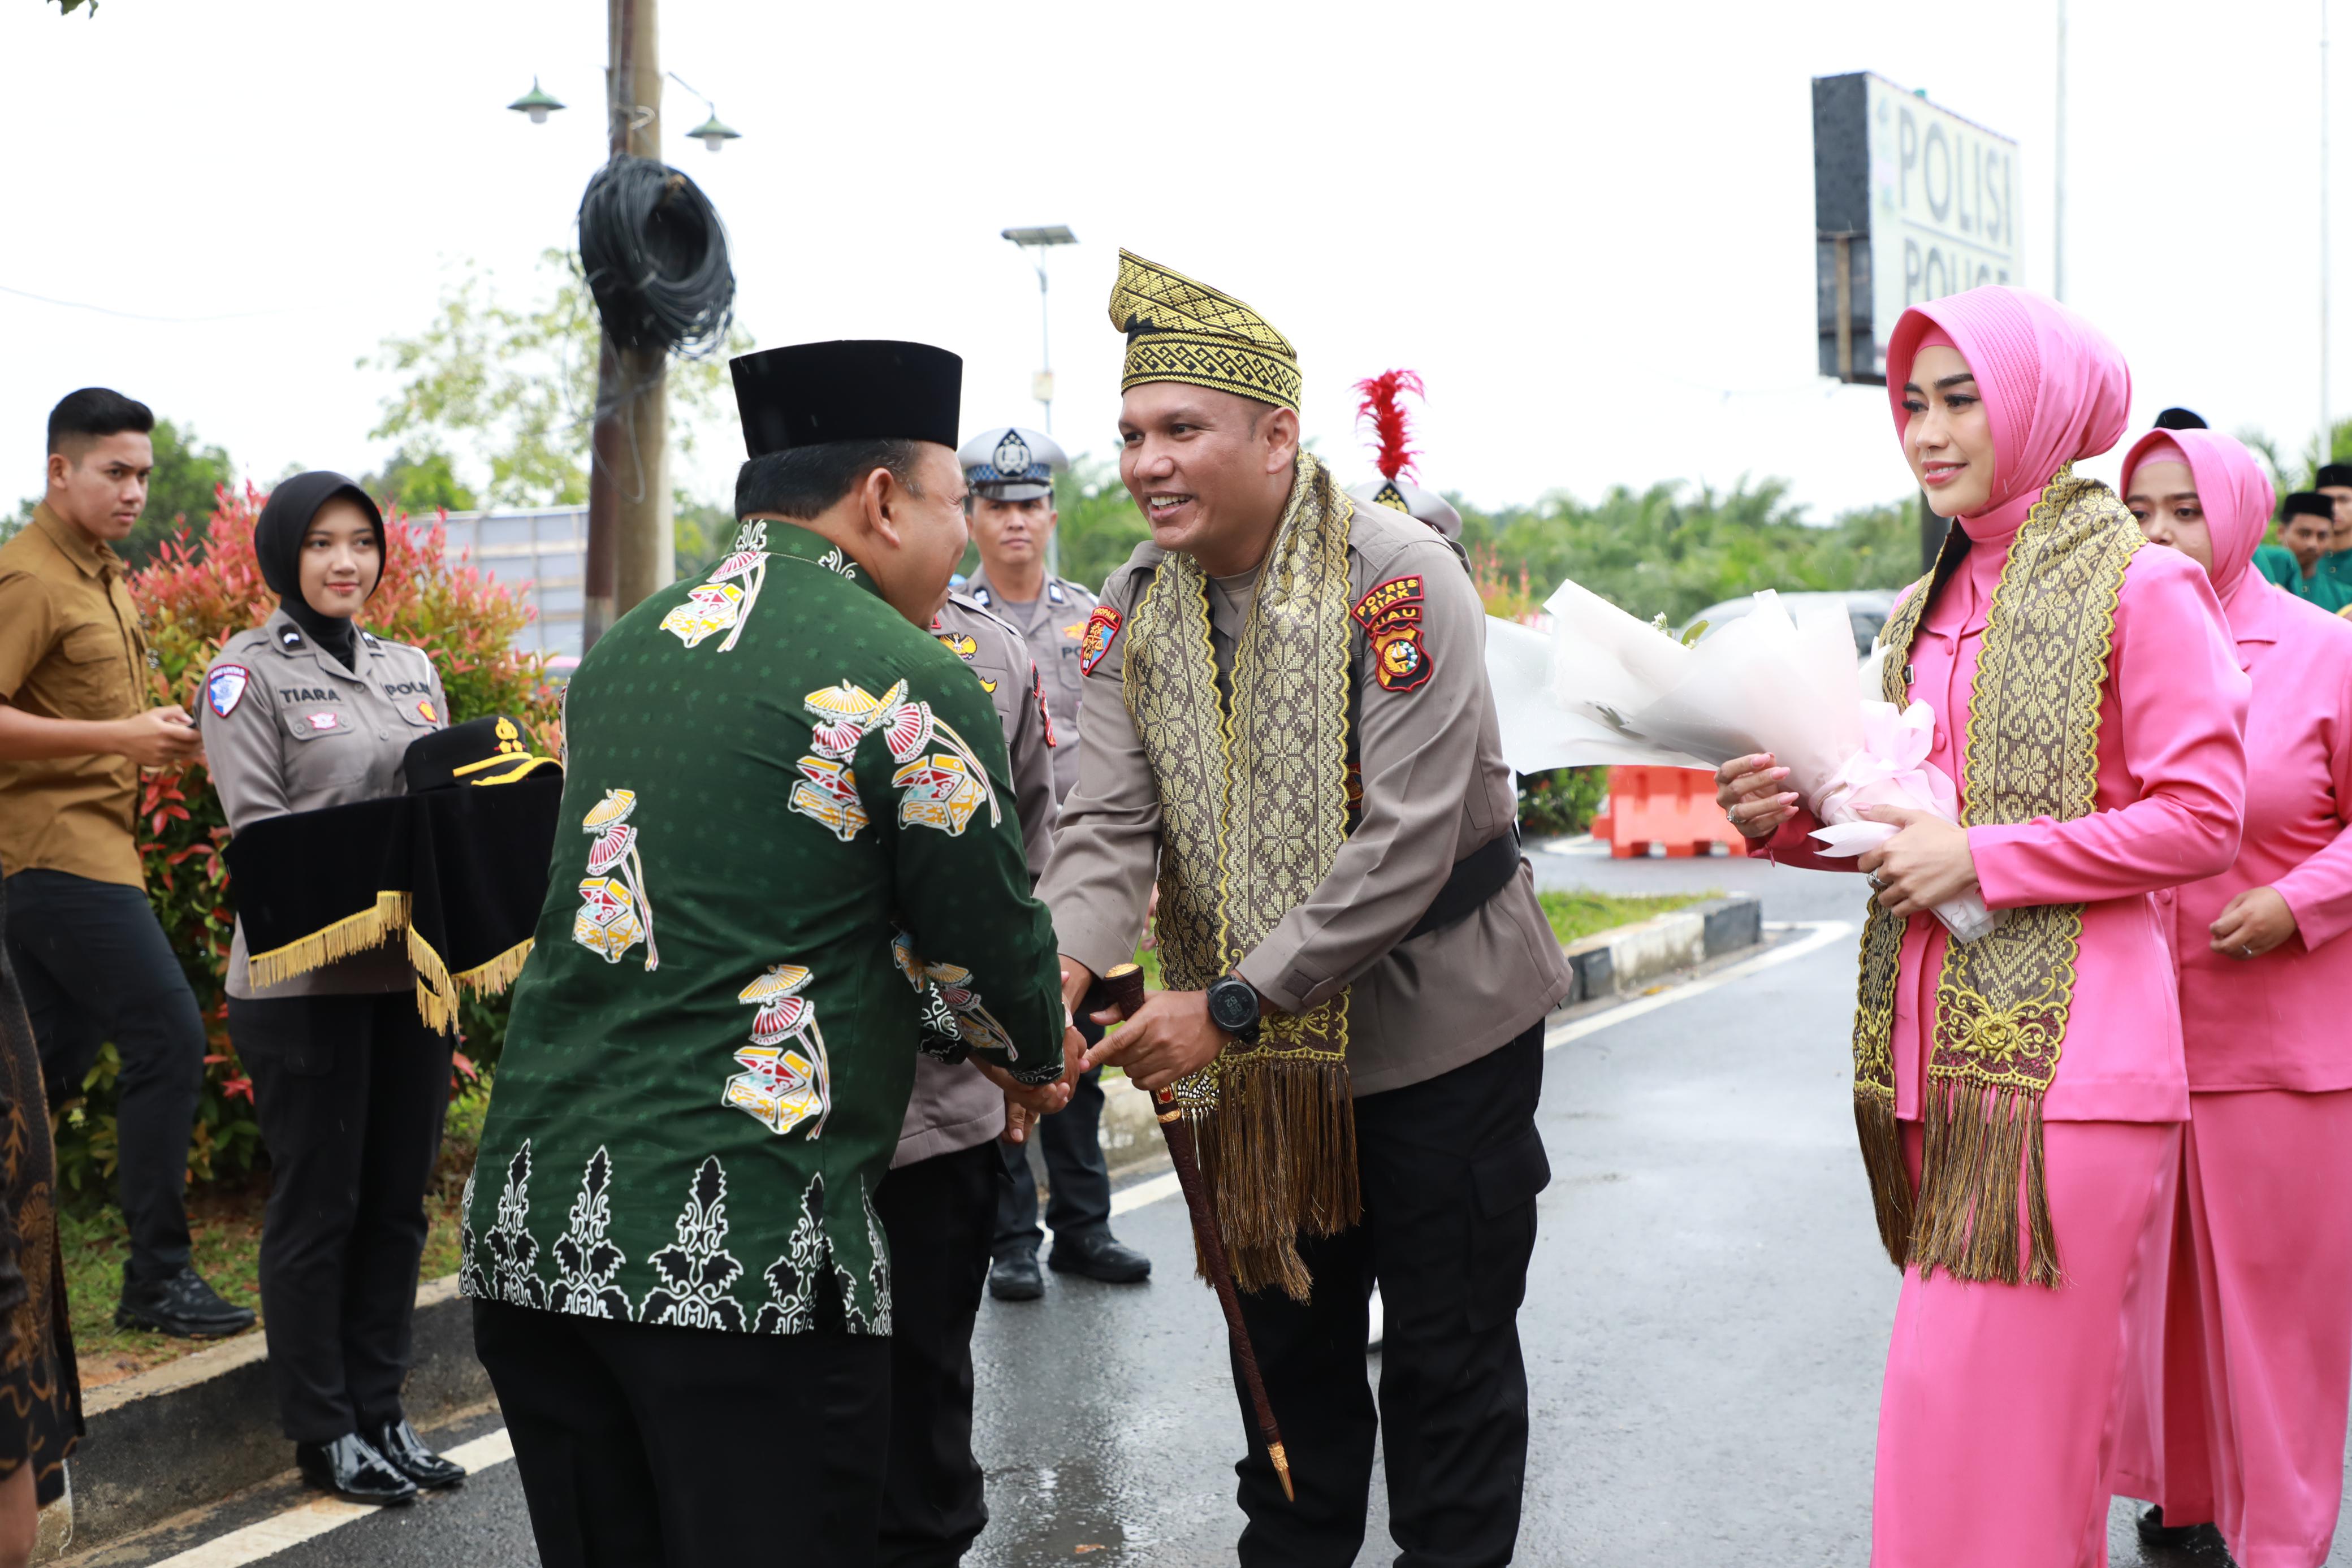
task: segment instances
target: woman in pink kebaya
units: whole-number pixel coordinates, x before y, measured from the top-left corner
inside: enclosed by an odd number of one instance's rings
[[[2176,1198],[2144,1291],[2133,1370],[2141,1379],[2114,1490],[2159,1502],[2140,1522],[2143,1541],[2180,1546],[2216,1524],[2241,1568],[2317,1568],[2328,1556],[2343,1487],[2347,1392],[2352,1386],[2352,625],[2268,583],[2250,564],[2273,507],[2273,486],[2242,444],[2207,430],[2151,433],[2126,457],[2123,493],[2149,539],[2183,554],[2210,574],[2253,688],[2246,731],[2248,775],[2243,840],[2235,863],[2221,874],[2179,888],[2173,915],[2190,1103]]]
[[[2171,943],[2170,888],[2223,872],[2239,848],[2247,686],[2206,574],[2177,552],[2147,547],[2120,500],[2069,466],[2109,449],[2124,430],[2130,381],[2120,355],[2064,306],[2011,287],[1990,286],[1907,310],[1888,344],[1887,387],[1905,455],[1937,510],[1956,519],[1934,573],[1898,605],[1882,637],[1885,699],[1926,702],[1937,716],[1930,757],[1958,786],[1962,826],[1908,810],[1874,812],[1902,831],[1860,862],[1822,859],[1805,835],[1815,824],[1769,756],[1738,758],[1720,770],[1718,795],[1737,823],[1775,859],[1871,875],[1855,1031],[1854,1108],[1884,1242],[1904,1271],[1882,1394],[1873,1522],[1874,1568],[2076,1568],[2105,1563],[2105,1521],[2132,1282],[2189,1113]],[[2003,920],[1991,934],[1954,944],[1931,908],[1974,890]]]

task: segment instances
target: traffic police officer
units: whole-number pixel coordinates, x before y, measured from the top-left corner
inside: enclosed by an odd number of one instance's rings
[[[1054,504],[1054,475],[1067,468],[1067,458],[1049,435],[1022,427],[992,427],[967,441],[958,455],[966,473],[971,534],[982,560],[962,591],[974,603],[1002,618],[1023,635],[1041,676],[1049,719],[1055,800],[1067,796],[1077,779],[1077,723],[1082,687],[1079,646],[1097,601],[1091,591],[1046,571],[1047,549],[1059,517]],[[1051,1187],[1045,1218],[1055,1235],[1049,1267],[1113,1283],[1137,1283],[1150,1274],[1150,1258],[1118,1242],[1109,1230],[1109,1180],[1098,1133],[1103,1100],[1097,1071],[1082,1076],[1068,1108],[1041,1125],[1038,1142]],[[1043,1294],[1036,1185],[1025,1146],[1005,1144],[1000,1149],[1011,1183],[1001,1206],[989,1290],[999,1301],[1032,1300]]]
[[[415,1281],[428,1228],[422,1199],[439,1148],[453,1042],[421,1021],[406,949],[394,941],[299,969],[283,955],[252,955],[241,919],[233,938],[227,985],[230,1039],[254,1082],[256,1107],[273,1172],[259,1260],[265,1326],[283,1431],[297,1443],[298,1467],[311,1484],[356,1501],[406,1503],[421,1487],[454,1486],[466,1472],[425,1447],[401,1410]],[[311,471],[279,483],[256,521],[255,555],[281,607],[260,627],[231,637],[208,668],[199,716],[214,783],[233,833],[268,819],[398,794],[407,746],[446,724],[443,686],[426,653],[359,629],[352,619],[381,582],[387,555],[382,517],[362,490],[341,474]]]
[[[1023,1110],[970,1063],[950,1063],[928,1055],[917,1061],[914,1089],[889,1174],[877,1188],[875,1203],[890,1241],[892,1257],[891,1424],[877,1560],[884,1568],[954,1564],[987,1523],[982,1469],[971,1453],[973,1392],[971,1343],[1006,1179],[998,1137],[1026,1141]],[[1030,880],[1043,875],[1056,815],[1042,683],[1020,632],[960,592],[951,592],[930,624],[932,635],[969,667],[995,708],[1010,753],[1013,795]]]

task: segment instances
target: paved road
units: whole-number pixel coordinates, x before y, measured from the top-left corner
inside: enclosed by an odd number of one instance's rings
[[[1523,1318],[1536,1423],[1521,1563],[1862,1568],[1865,1564],[1875,1397],[1896,1283],[1878,1249],[1852,1141],[1846,1038],[1854,959],[1848,939],[1565,1042],[1549,1055],[1540,1124],[1554,1166]],[[1053,1277],[1042,1302],[984,1310],[978,1340],[980,1435],[996,1521],[968,1561],[980,1568],[1068,1563],[1161,1568],[1227,1563],[1239,1525],[1230,1468],[1242,1442],[1212,1296],[1189,1280],[1190,1248],[1179,1201],[1133,1210],[1118,1229],[1159,1265],[1150,1285],[1118,1289]],[[267,1560],[273,1564],[499,1567],[534,1563],[511,1463],[487,1470],[458,1495],[361,1520]],[[1758,891],[1772,921],[1853,918],[1854,881],[1733,860],[1625,862],[1544,852],[1535,857],[1543,883],[1643,891],[1714,887]],[[207,1527],[114,1562],[150,1562],[286,1504],[283,1491],[247,1500]],[[1378,1496],[1362,1564],[1391,1561]],[[2138,1563],[2123,1504],[2114,1513],[2116,1562]],[[454,1441],[496,1427],[493,1416],[450,1435]]]

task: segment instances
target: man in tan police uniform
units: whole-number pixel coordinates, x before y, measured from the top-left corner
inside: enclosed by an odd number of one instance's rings
[[[1026,1123],[1007,1134],[1008,1116],[1028,1115],[969,1062],[951,1063],[925,1053],[918,1057],[913,1091],[889,1173],[877,1189],[875,1203],[889,1239],[892,1261],[891,1437],[884,1486],[879,1561],[882,1564],[953,1563],[987,1524],[981,1468],[971,1453],[973,1382],[970,1345],[990,1260],[1003,1178],[999,1136],[1027,1139]],[[1046,864],[1056,814],[1043,693],[1036,667],[1019,632],[960,592],[951,592],[931,622],[932,635],[970,667],[994,706],[1005,736],[1024,852],[1033,883]]]
[[[1111,319],[1127,333],[1121,472],[1153,532],[1108,582],[1085,639],[1080,787],[1068,798],[1041,895],[1054,911],[1070,1000],[1133,950],[1157,876],[1160,954],[1168,984],[1086,1059],[1118,1062],[1147,1091],[1173,1084],[1200,1145],[1216,1216],[1298,1492],[1287,1505],[1253,1422],[1241,1479],[1243,1564],[1351,1564],[1362,1542],[1377,1419],[1366,1376],[1367,1296],[1377,1278],[1388,1305],[1381,1405],[1393,1535],[1410,1563],[1505,1563],[1516,1540],[1528,1430],[1527,1387],[1515,1322],[1549,1166],[1533,1119],[1541,1082],[1543,1019],[1570,982],[1516,843],[1514,780],[1504,761],[1483,658],[1484,611],[1457,554],[1432,528],[1386,506],[1357,506],[1298,443],[1298,365],[1288,340],[1241,301],[1123,252]]]
[[[184,1203],[185,1165],[207,1044],[195,998],[147,900],[134,829],[141,769],[203,759],[201,737],[178,706],[149,706],[151,658],[113,541],[128,537],[143,507],[152,463],[151,411],[117,392],[91,387],[68,394],[49,416],[47,491],[31,524],[0,547],[0,872],[5,872],[11,959],[19,974],[52,1102],[78,1096],[102,1041],[112,1040],[121,1060],[117,1115],[120,1195],[131,1241],[117,1322],[186,1337],[233,1333],[251,1325],[256,1313],[224,1301],[193,1270]]]
[[[1077,727],[1083,684],[1077,653],[1097,596],[1083,587],[1046,571],[1047,549],[1058,520],[1054,502],[1054,476],[1067,467],[1067,458],[1048,434],[1020,427],[990,427],[966,442],[957,454],[966,474],[971,532],[982,563],[962,590],[972,602],[1003,618],[1024,640],[1040,674],[1046,705],[1055,800],[1067,797],[1077,778]],[[1067,1108],[1042,1124],[1036,1144],[1052,1193],[1044,1216],[1055,1235],[1048,1267],[1112,1283],[1135,1283],[1150,1277],[1150,1260],[1118,1241],[1109,1229],[1110,1181],[1098,1132],[1104,1100],[1097,1069],[1082,1075]],[[1000,1206],[989,1290],[998,1301],[1032,1301],[1044,1293],[1036,1254],[1043,1240],[1036,1179],[1025,1147],[1005,1145],[1001,1153],[1010,1181]]]

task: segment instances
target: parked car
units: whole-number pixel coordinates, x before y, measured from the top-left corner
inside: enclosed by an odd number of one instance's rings
[[[1858,654],[1866,654],[1884,626],[1898,597],[1898,590],[1868,590],[1829,592],[1816,591],[1783,591],[1778,596],[1793,613],[1800,604],[1825,600],[1842,601],[1851,623]],[[1690,626],[1704,622],[1707,629],[1702,637],[1750,612],[1756,601],[1751,594],[1708,606],[1686,622],[1681,632],[1687,637]]]

